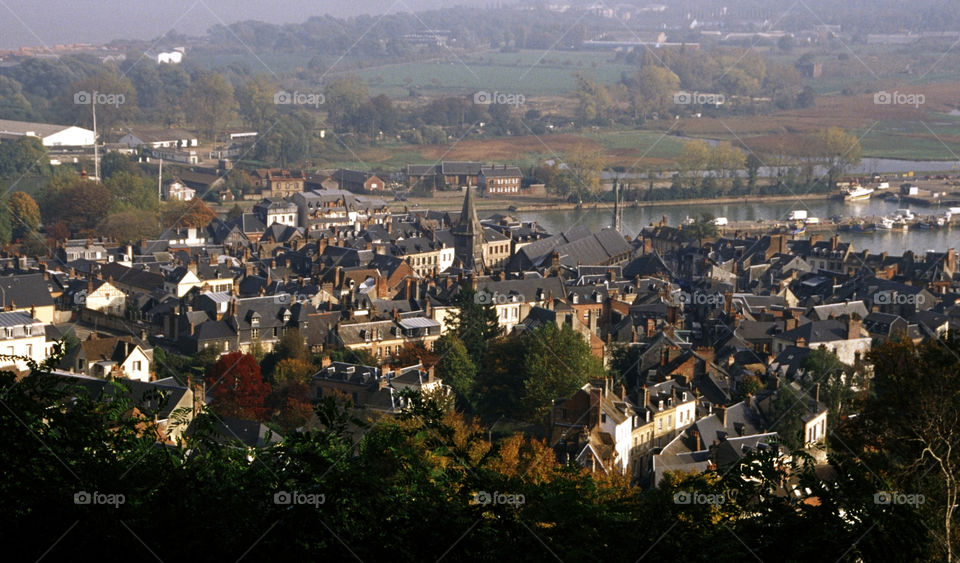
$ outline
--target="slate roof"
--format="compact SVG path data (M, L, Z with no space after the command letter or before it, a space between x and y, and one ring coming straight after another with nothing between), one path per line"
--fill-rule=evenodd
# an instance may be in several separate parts
M0 301L4 307L14 304L16 308L42 307L55 305L50 293L47 281L43 279L43 274L26 274L0 277Z

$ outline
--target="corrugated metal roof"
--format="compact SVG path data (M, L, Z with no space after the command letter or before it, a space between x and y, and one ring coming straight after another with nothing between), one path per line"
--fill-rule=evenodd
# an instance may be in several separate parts
M404 319L399 322L400 326L406 329L439 327L441 325L438 321L424 317L414 317L412 318Z

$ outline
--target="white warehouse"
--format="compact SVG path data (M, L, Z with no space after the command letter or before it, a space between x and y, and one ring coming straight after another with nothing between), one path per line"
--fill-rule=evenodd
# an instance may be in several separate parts
M45 147L92 147L94 143L94 131L74 126L4 120L0 120L0 139L13 139L25 136L39 137Z

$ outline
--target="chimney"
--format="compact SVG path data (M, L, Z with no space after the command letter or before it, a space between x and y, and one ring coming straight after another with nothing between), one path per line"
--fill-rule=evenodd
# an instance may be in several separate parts
M814 387L814 397L815 401L819 403L820 399L820 383L816 383Z
M748 393L744 399L744 403L745 403L747 407L752 407L752 401L753 397L752 394Z
M723 428L727 428L728 419L727 412L728 410L726 406L719 406L716 413L720 421Z
M856 339L861 337L862 328L862 323L860 319L855 314L850 316L847 322L847 339L850 340Z
M594 425L599 426L601 421L601 412L602 388L591 387L590 392L590 409L595 411Z

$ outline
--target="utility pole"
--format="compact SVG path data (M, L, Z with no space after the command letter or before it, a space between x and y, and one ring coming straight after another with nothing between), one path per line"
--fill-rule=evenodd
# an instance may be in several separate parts
M158 181L158 201L162 201L162 173L163 159L161 158L159 162Z
M94 91L91 99L91 103L93 118L94 144L94 153L95 177L97 182L100 182L100 169L98 145L96 115L96 106L97 92Z

